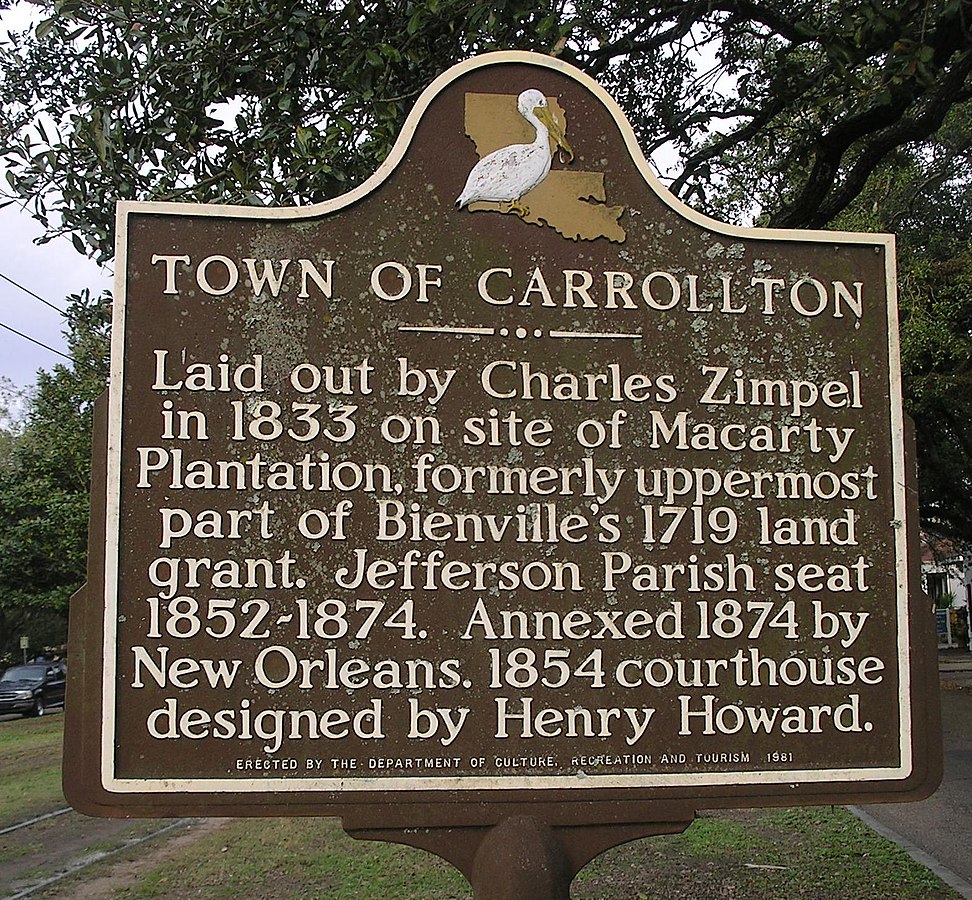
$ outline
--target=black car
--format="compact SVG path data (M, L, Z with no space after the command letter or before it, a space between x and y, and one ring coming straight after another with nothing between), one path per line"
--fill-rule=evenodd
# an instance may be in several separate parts
M26 715L41 716L51 706L63 706L65 693L65 672L62 664L52 663L37 663L10 667L0 678L0 714L18 712Z

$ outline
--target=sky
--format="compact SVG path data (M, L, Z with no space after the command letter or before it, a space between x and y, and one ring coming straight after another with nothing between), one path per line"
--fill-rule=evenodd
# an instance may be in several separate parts
M67 364L67 360L55 353L11 332L10 327L62 353L67 350L63 334L64 322L60 314L9 281L15 282L55 306L65 309L65 297L86 288L98 294L111 287L113 274L77 252L68 238L58 237L43 245L35 244L43 230L17 202L0 209L0 326L0 377L7 377L19 388L29 387L34 383L38 369L50 369L58 363ZM0 13L0 34L39 17L36 9L22 3ZM0 163L0 180L5 171Z
M0 210L0 275L17 283L55 306L64 309L66 296L86 288L98 294L111 287L112 273L76 251L69 239L59 237L41 246L33 241L43 233L41 227L15 203ZM0 324L7 327L0 328L0 375L10 379L17 387L28 387L34 383L38 369L50 369L58 363L68 364L64 358L7 330L12 328L63 353L67 350L63 334L64 322L62 316L34 297L0 277Z

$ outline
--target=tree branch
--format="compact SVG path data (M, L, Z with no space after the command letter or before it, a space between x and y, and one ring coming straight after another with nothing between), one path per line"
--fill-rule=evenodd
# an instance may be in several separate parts
M909 116L903 115L913 97L904 96L892 105L869 110L838 125L817 145L822 148L802 192L790 206L773 217L772 222L783 227L820 227L841 212L860 192L873 170L893 148L927 138L939 129L950 109L970 95L969 90L961 90L972 72L972 51L967 51L953 65L943 81L939 83L934 91L924 97L924 110ZM875 137L865 142L848 174L841 180L836 190L840 162L854 143L860 141L871 132Z

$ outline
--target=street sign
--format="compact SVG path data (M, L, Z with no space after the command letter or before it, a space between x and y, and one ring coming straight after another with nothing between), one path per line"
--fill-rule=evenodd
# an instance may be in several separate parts
M901 399L892 237L886 235L744 229L711 221L681 204L655 180L617 104L592 80L552 58L508 52L471 60L445 73L421 96L388 160L364 186L320 206L285 209L120 202L111 397L102 415L89 584L72 606L67 795L85 813L341 814L374 827L480 825L524 809L550 825L647 822L662 805L684 820L698 807L915 799L933 790L939 776L933 621L915 586L913 465Z
M30 645L28 636L21 636L19 642L19 647L23 650L28 649Z

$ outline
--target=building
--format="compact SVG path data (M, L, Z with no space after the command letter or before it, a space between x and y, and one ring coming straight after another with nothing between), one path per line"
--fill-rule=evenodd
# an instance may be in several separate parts
M972 549L961 548L949 541L923 534L921 544L921 575L922 587L935 604L938 633L938 644L940 649L972 649L972 636L969 625L970 619L969 612L972 605Z

